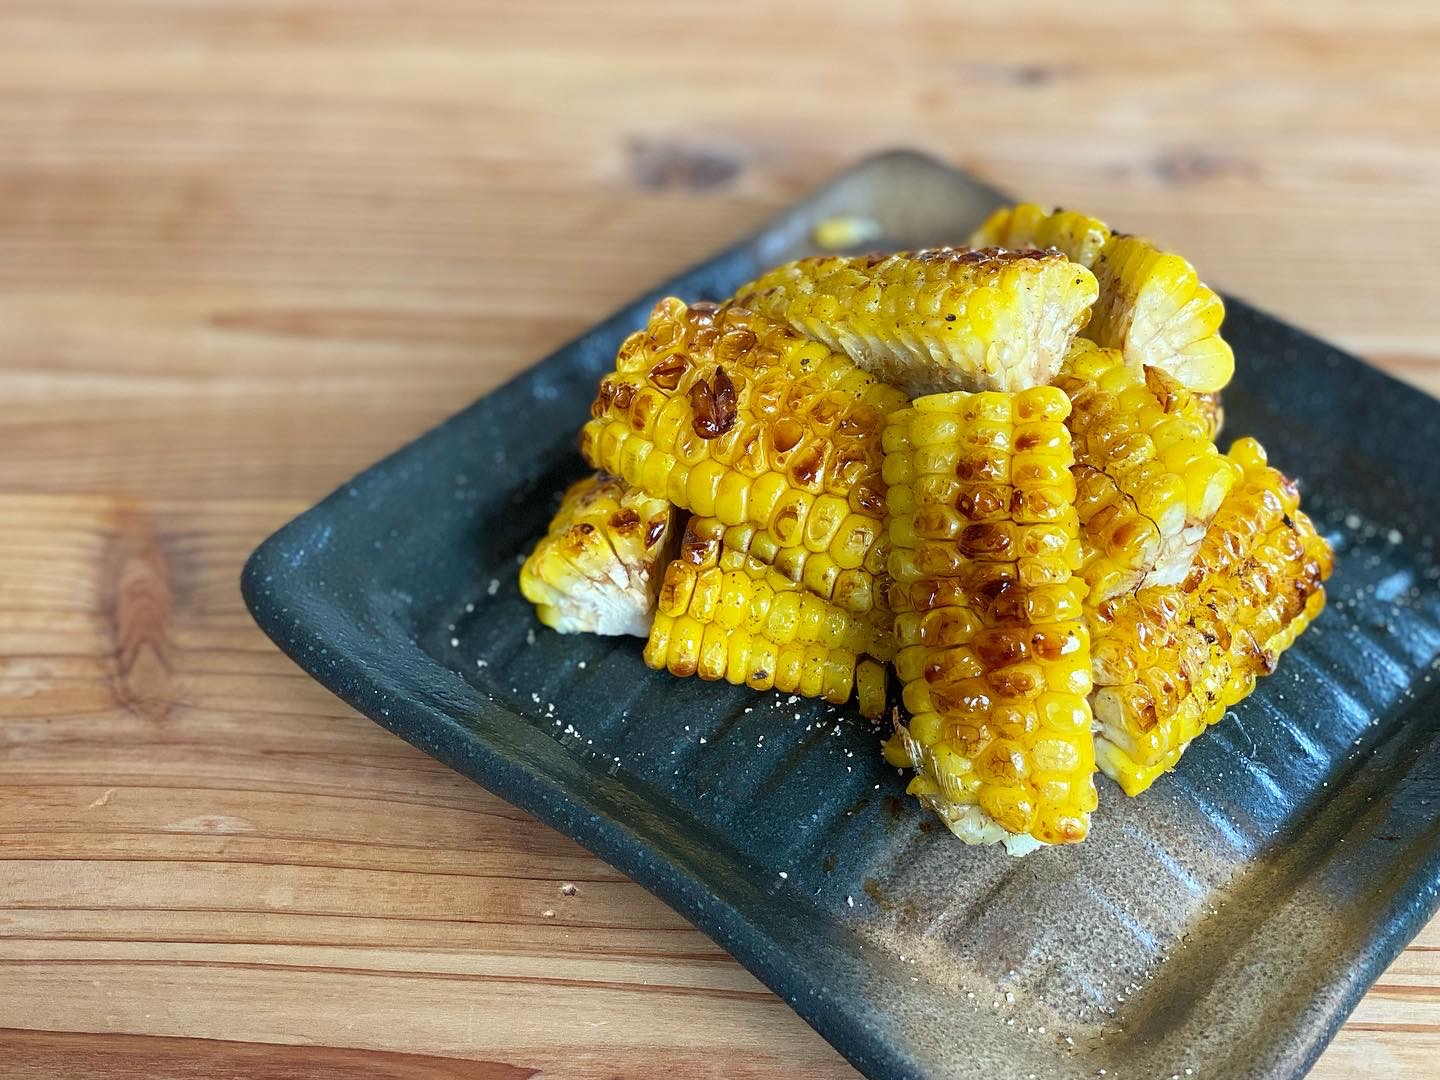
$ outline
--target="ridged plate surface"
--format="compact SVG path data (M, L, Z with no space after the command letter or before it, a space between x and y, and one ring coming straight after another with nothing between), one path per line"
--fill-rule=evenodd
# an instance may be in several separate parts
M1191 748L1179 768L1136 801L1101 779L1101 805L1088 843L1019 859L959 845L903 795L904 780L879 759L876 733L850 710L648 672L638 640L556 635L538 625L516 587L517 560L543 529L563 485L583 470L573 437L617 345L659 295L720 298L764 267L805 252L816 221L852 213L879 223L878 249L961 241L1000 196L933 160L901 152L866 161L738 247L666 284L339 490L266 541L245 568L244 593L261 627L302 666L355 708L587 846L672 904L733 953L871 1077L987 1077L1300 1077L1366 988L1436 908L1440 868L1440 725L1434 676L1440 651L1440 577L1432 542L1440 527L1440 405L1323 343L1232 300L1225 330L1239 358L1224 435L1256 434L1281 469L1303 477L1304 505L1339 552L1329 608L1253 695Z

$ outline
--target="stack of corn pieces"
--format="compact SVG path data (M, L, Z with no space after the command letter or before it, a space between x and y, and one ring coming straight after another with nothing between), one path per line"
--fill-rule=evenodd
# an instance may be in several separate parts
M1297 491L1249 437L1219 451L1220 392L1233 374L1233 354L1219 334L1224 306L1184 259L1080 214L1022 205L997 211L964 248L804 259L773 269L720 304L664 300L621 347L581 433L581 452L598 473L576 484L520 574L522 590L556 631L644 635L646 664L673 673L844 702L855 696L864 716L882 717L892 667L904 702L882 751L891 763L915 771L908 789L968 844L1002 843L1013 853L1086 839L1100 769L1134 797L1174 766L1191 741L1247 694L1322 607L1333 554L1298 505Z

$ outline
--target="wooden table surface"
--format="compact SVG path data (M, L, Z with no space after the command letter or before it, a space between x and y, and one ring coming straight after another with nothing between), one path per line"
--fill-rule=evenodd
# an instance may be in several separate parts
M724 244L867 150L902 144L927 148L1018 194L1080 207L1178 246L1215 282L1440 392L1440 4L1079 4L1025 0L1003 5L723 3L482 3L458 0L7 0L0 4L0 859L0 1072L7 1076L533 1077L855 1075L818 1036L700 932L595 858L341 706L279 654L249 621L236 586L242 559L264 535L346 478L546 352L652 282ZM1327 1079L1435 1077L1440 1046L1440 926L1430 926L1366 997L1313 1074Z

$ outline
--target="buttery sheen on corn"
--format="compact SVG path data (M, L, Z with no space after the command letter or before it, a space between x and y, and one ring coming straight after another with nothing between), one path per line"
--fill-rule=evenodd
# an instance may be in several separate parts
M1162 251L1145 238L1115 233L1098 220L1068 211L1048 212L1030 203L997 210L971 238L972 244L1052 248L1092 270L1098 282L1098 298L1083 335L1104 347L1120 349L1128 362L1137 372L1148 366L1162 368L1186 387L1197 392L1216 392L1230 380L1234 367L1233 351L1218 333L1224 314L1223 301L1199 279L1193 266L1180 255Z
M881 602L888 546L884 533L880 433L886 415L906 402L902 392L861 371L849 359L777 322L736 305L685 304L670 298L657 304L645 329L632 334L620 348L615 371L603 378L580 442L587 460L651 494L697 514L748 530L756 555L844 609L864 615Z
M680 676L719 680L844 703L857 687L862 714L878 718L885 702L884 668L871 657L889 658L894 652L888 627L851 615L792 582L767 565L724 545L726 526L715 518L690 518L678 556L667 567L644 653L646 665Z
M1180 585L1149 589L1102 603L1088 613L1092 636L1093 708L1099 727L1095 746L1100 768L1134 796L1177 763L1190 741L1253 690L1256 677L1271 673L1280 655L1322 610L1326 598L1322 585L1333 569L1333 553L1299 506L1294 484L1268 464L1258 441L1239 439L1227 456L1243 478L1225 500L1204 539L1190 574Z
M524 562L520 574L521 593L535 605L541 622L562 633L587 632L605 635L647 635L659 585L659 566L675 548L670 541L676 512L671 505L604 473L598 473L574 483L566 492L546 534Z
M967 843L1003 842L1019 854L1035 843L1072 843L1085 839L1096 800L1090 707L1090 657L1082 604L1086 586L1073 575L1080 558L1070 435L1063 424L1071 405L1061 389L1042 387L1011 394L957 392L924 397L891 416L884 437L898 672L910 718L885 746L887 760L917 770L909 789Z
M1099 290L1092 272L1054 252L938 248L890 255L824 256L802 259L774 269L737 292L739 301L849 355L859 366L914 395L949 390L1016 390L1047 383L1058 369L1070 341L1085 323Z
M1090 587L1090 604L1145 586L1175 584L1185 579L1203 536L1240 471L1217 451L1205 430L1205 420L1189 394L1152 368L1148 378L1131 369L1118 351L1077 340L1055 385L1066 393L1072 406L1068 424L1074 443L1078 514L1082 529L1084 560L1080 574Z

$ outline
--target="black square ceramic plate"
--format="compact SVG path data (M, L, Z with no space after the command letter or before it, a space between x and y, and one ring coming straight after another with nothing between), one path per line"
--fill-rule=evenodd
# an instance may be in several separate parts
M1249 700L1207 735L1141 800L1128 800L1107 780L1089 842L1018 859L960 845L903 796L903 780L878 757L875 732L849 711L646 671L639 640L556 635L540 627L516 587L517 560L544 528L562 485L582 472L574 435L619 342L661 294L718 299L763 268L808 251L815 223L842 213L875 222L875 249L962 241L1000 196L935 161L902 152L866 161L738 246L669 282L359 477L268 539L245 568L245 597L262 628L304 668L356 709L585 845L663 898L734 954L871 1077L987 1077L1299 1077L1367 987L1435 909L1440 878L1440 721L1433 672L1440 649L1440 596L1432 540L1440 529L1440 404L1323 343L1232 300L1225 329L1239 360L1227 397L1227 434L1255 433L1281 467L1304 478L1306 506L1339 552L1329 608Z

